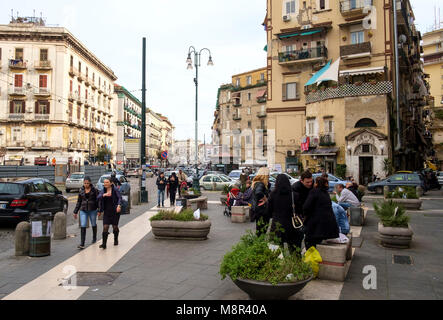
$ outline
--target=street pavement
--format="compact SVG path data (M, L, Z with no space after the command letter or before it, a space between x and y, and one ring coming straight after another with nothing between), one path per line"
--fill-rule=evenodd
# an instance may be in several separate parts
M70 292L71 299L92 300L148 299L171 300L239 300L248 299L247 295L237 288L230 279L221 280L219 273L220 263L223 257L248 229L254 230L254 223L234 224L222 214L223 208L219 203L219 192L204 192L209 199L209 210L204 212L210 216L212 225L208 240L197 242L166 240L155 240L150 230L148 217L155 212L151 209L157 204L153 201L147 205L133 207L131 214L121 218L122 232L120 238L121 248L113 248L111 235L109 248L104 252L96 249L100 242L88 248L89 252L79 252L76 248L78 241L78 226L72 224L68 229L69 239L58 241L52 241L52 256L42 258L14 257L14 251L10 250L0 254L0 298L4 298L13 293L12 297L20 299L32 284L52 285L56 282L54 277L62 279L66 274L54 274L61 265L72 260L85 266L79 271L88 272L115 272L118 276L114 281L105 285L91 285L80 287L78 293ZM318 280L313 281L301 292L290 299L412 299L443 299L443 293L441 260L443 262L442 240L443 212L439 212L443 200L424 200L422 212L411 212L411 225L414 231L414 237L411 249L396 250L383 248L377 243L377 219L370 203L367 221L360 234L361 247L356 248L347 278L344 283ZM365 290L362 285L365 275L362 271L366 265L375 265L377 272L377 290ZM392 254L412 256L413 265L398 265L392 263ZM431 192L426 198L442 198L442 192ZM87 243L90 243L90 230L88 230ZM137 233L137 239L133 240L132 233ZM46 279L51 279L52 283L45 283ZM52 295L48 289L49 294L43 297L47 298ZM132 231L125 234L125 228ZM99 222L99 235L102 227Z

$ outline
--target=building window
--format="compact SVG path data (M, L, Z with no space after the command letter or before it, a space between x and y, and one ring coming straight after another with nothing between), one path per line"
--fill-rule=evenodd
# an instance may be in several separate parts
M25 113L25 101L19 100L15 100L10 102L10 113L15 114Z
M248 100L249 102L251 99L251 93L249 93L247 94Z
M362 146L362 152L365 153L370 153L370 146L369 144L365 144L363 145Z
M0 62L2 59L2 48L0 48Z
M377 127L377 124L372 119L366 118L362 118L364 119L361 119L356 123L355 128L362 128L373 127Z
M248 121L248 128L251 128L252 124L251 121Z
M36 132L37 140L40 141L46 141L47 139L47 133L46 128L36 128Z
M326 120L324 124L325 133L333 133L333 121L331 120Z
M74 81L70 80L70 93L72 93L73 89L73 82Z
M247 78L247 85L251 85L252 83L252 76L247 76L246 80Z
M319 9L321 10L325 10L326 8L326 0L319 0Z
M81 63L79 60L78 65L78 72L81 73Z
M88 67L86 67L86 77L88 77Z
M251 115L251 109L249 106L247 109L247 114L250 115Z
M359 31L351 32L351 44L359 44L364 42L364 31L363 30Z
M238 77L236 80L236 86L239 87L240 85L240 80Z
M23 75L21 74L15 74L14 77L14 87L17 88L22 88L23 86Z
M23 62L24 58L24 49L22 48L16 48L15 51L15 59L18 60L22 60Z
M47 88L47 77L49 76L45 75L39 75L39 88Z
M290 1L287 1L286 4L286 14L288 15L292 14L296 12L296 1L294 0Z
M37 101L36 104L35 109L35 113L38 114L50 114L49 103L49 101Z
M265 77L264 73L261 73L260 76L260 80L263 81L265 80L264 75Z
M48 49L40 49L40 61L48 61Z
M295 83L289 83L283 84L283 92L282 99L283 101L288 100L292 100L297 99L299 98L298 91L298 87L297 83L293 82Z
M20 141L22 140L21 135L21 128L15 127L13 128L12 129L12 135L13 141Z

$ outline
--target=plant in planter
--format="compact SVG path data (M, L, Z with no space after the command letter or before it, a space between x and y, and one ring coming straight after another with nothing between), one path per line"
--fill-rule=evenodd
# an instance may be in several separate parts
M152 231L156 239L171 239L194 240L206 240L210 230L211 224L207 215L200 214L200 219L195 219L193 210L189 209L186 209L179 213L172 211L168 211L162 210L150 219Z
M232 187L233 186L225 185L223 188L222 192L221 193L220 201L223 206L225 204L227 200L227 196L230 191L231 191Z
M395 203L400 204L406 209L413 210L418 210L421 208L422 202L417 195L416 189L411 186L401 186L403 187L398 187L393 191L387 193L385 199L389 199Z
M310 265L304 262L299 252L290 253L287 249L283 249L278 238L273 234L258 236L250 231L242 237L240 242L235 245L232 250L225 255L221 264L220 273L224 280L228 275L239 288L246 292L253 299L287 299L302 289L313 277L313 273Z
M409 248L412 240L413 232L409 225L410 217L405 215L406 210L403 206L390 200L391 201L385 201L380 204L374 203L374 208L378 217L380 218L380 222L378 226L379 236L382 245L387 247L400 248Z

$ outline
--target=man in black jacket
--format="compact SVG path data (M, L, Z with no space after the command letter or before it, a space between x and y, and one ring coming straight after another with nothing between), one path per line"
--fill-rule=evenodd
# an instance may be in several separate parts
M301 174L300 180L292 185L292 189L294 193L295 205L296 212L303 218L304 217L303 210L303 206L309 194L313 187L313 178L312 174L308 169Z
M160 204L164 207L165 192L166 186L168 182L166 178L165 177L163 172L161 172L156 182L158 189L158 208L160 208Z

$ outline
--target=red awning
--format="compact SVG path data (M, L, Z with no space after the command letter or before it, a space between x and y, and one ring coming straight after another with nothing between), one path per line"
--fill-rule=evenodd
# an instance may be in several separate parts
M265 89L260 89L257 93L257 94L256 98L260 98L264 97L267 92L267 91L266 87Z

